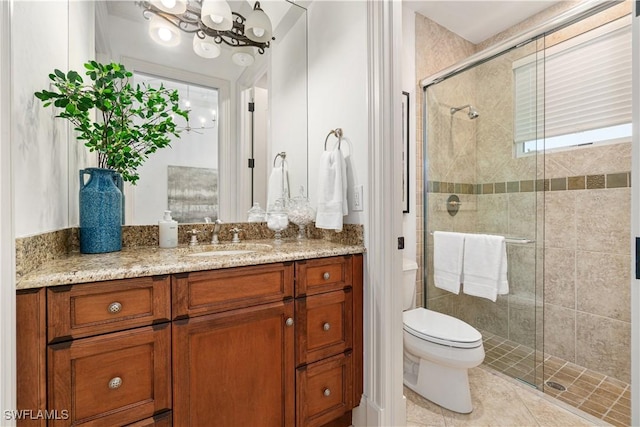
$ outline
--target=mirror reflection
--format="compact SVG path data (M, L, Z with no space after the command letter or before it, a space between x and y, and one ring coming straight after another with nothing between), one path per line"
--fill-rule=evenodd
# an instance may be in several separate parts
M217 32L207 31L202 37L182 30L157 16L163 5L161 0L149 2L105 1L96 3L96 57L100 62L113 61L122 63L135 74L135 81L167 86L179 90L182 107L190 110L190 121L181 123L181 138L171 143L172 147L157 152L141 167L139 184L125 188L125 224L155 224L167 208L179 222L203 222L208 218L230 222L247 220L247 212L256 202L266 210L269 178L273 174L276 155L286 153L289 188L307 188L307 107L306 12L304 8L283 0L264 1L257 4L244 1L216 2L228 5L232 11L235 29L240 16L247 17L245 32L262 41L244 41L251 46L236 47L215 40ZM200 12L201 1L173 1L173 4L188 6L182 20L194 18L192 11ZM261 19L249 21L257 8L270 22L272 29ZM207 14L218 22L227 19L225 11ZM160 25L151 17L165 21Z

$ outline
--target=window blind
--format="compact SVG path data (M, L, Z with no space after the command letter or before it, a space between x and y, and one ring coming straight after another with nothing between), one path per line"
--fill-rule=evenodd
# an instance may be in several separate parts
M632 117L631 27L627 24L614 23L557 45L545 52L544 59L536 59L533 55L514 64L515 93L514 138L516 143L592 130L631 122Z

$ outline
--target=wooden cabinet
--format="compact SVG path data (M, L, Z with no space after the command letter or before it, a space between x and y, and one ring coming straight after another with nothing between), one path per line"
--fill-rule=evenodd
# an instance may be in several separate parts
M265 426L346 426L350 424L352 408L359 403L362 392L362 255L349 255L326 258L142 278L109 281L18 292L18 409L57 411L65 416L52 420L22 420L18 426L100 426L157 427L254 425Z
M293 302L289 300L266 304L174 322L174 426L265 426L294 426L295 373L294 356Z

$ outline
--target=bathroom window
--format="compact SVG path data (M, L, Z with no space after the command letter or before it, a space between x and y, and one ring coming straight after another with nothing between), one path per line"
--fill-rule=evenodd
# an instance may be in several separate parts
M632 90L631 57L631 31L630 18L626 17L602 26L537 53L515 61L513 65L514 84L514 140L518 156L536 152L605 143L629 141L631 137Z

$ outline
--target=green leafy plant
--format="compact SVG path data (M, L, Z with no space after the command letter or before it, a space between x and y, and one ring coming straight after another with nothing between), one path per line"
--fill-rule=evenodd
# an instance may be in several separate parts
M35 92L35 96L44 102L45 107L52 105L61 109L57 117L67 119L73 124L78 136L89 150L98 152L98 167L113 169L120 173L123 179L135 185L139 177L137 170L151 154L162 148L170 146L171 135L179 137L179 131L174 120L174 116L181 116L188 120L188 111L179 108L179 96L177 90L170 90L161 85L158 89L144 84L131 85L130 78L134 75L122 65L117 63L101 64L94 60L84 64L90 83L86 83L77 71L70 71L65 73L57 69L49 75L56 91L44 90ZM94 108L96 112L96 119L92 119Z

